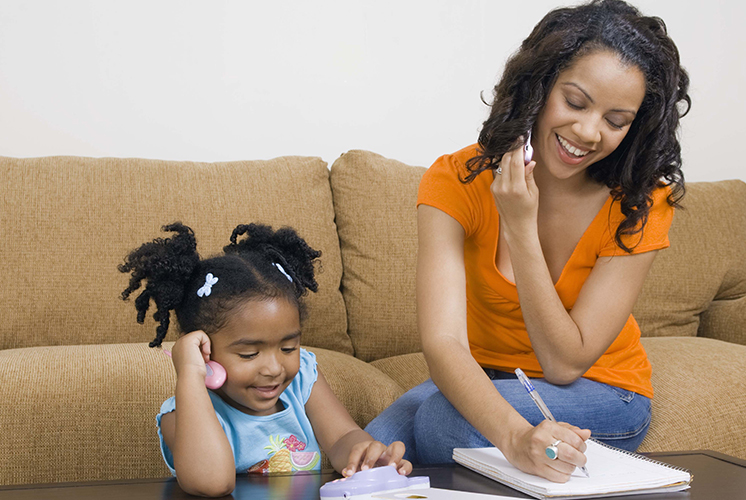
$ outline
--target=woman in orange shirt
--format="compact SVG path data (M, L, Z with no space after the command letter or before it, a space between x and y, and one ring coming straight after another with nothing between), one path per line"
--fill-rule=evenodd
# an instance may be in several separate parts
M689 105L688 76L680 66L678 52L659 18L645 17L623 1L604 0L548 13L507 63L502 79L496 86L491 112L475 145L438 159L421 180L418 202L418 252L417 285L418 325L432 379L408 392L365 429L381 442L405 441L409 459L419 463L449 463L453 447L497 446L511 463L523 471L560 482L568 480L575 468L585 464L585 441L589 436L634 451L645 436L650 422L651 369L631 311L658 250L667 247L673 209L684 190L677 126ZM516 368L525 370L560 424L545 420L513 373ZM534 160L524 165L523 143L530 132Z

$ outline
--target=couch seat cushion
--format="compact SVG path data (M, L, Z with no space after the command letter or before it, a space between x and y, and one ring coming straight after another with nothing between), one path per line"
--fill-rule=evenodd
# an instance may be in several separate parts
M653 419L647 435L640 448L642 452L708 449L746 459L746 378L746 347L708 338L670 337L643 338L643 343L653 367L653 385L655 393L653 400Z
M418 352L385 358L373 361L370 364L385 374L401 386L405 392L430 378L429 370L423 352Z

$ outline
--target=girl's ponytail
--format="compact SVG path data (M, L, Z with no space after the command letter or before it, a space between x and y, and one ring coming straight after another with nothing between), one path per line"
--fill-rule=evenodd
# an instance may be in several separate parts
M138 323L143 323L152 299L157 307L153 317L158 324L155 339L149 343L150 347L160 346L167 333L170 322L170 311L178 307L183 301L186 288L195 270L199 266L200 258L196 250L196 240L192 229L178 222L161 227L163 231L176 232L171 238L157 238L133 251L126 257L124 264L117 266L121 273L131 273L129 285L121 294L122 300L127 300L132 292L140 288L142 281L146 281L145 288L135 300Z
M274 231L270 226L259 224L242 224L235 228L230 238L231 243L223 248L226 255L235 254L242 256L253 254L260 256L267 262L281 265L281 272L291 280L297 298L306 294L308 289L315 292L319 289L314 276L314 261L321 256L321 252L311 248L305 240L298 235L294 229L287 227ZM244 239L238 241L238 237L245 234L249 235Z

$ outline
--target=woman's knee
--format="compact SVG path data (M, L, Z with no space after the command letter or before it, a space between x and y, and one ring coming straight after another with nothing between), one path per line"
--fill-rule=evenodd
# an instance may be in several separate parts
M462 447L468 448L490 446L489 442L458 412L442 393L438 392L424 401L415 415L414 430L414 435L417 448L417 459L419 463L428 464L453 462L452 455L453 448Z
M415 415L421 405L433 392L437 392L437 388L429 380L405 393L380 414L371 421L365 429L373 438L388 445L394 441L403 441L408 448L413 438Z

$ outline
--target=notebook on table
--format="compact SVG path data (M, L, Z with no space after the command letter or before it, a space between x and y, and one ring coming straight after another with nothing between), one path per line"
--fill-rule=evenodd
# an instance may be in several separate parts
M684 469L652 460L644 456L609 446L591 439L586 442L587 467L590 477L586 477L577 469L567 483L555 483L537 476L525 473L512 466L497 448L456 448L453 452L453 458L457 463L517 490L539 499L577 499L635 494L681 491L687 489L692 479L691 473Z

